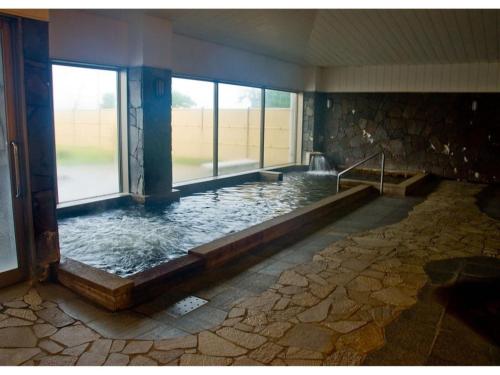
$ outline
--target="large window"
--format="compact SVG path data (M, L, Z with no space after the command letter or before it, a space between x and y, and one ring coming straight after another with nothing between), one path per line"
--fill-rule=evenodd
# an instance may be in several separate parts
M296 151L297 95L293 93L273 90L265 90L265 115L264 148L264 167L282 165L292 163L296 160Z
M173 181L178 182L212 176L213 172L213 131L214 115L213 111L214 101L214 83L187 79L172 78L172 147Z
M173 182L180 182L213 176L229 174L294 163L297 155L297 117L298 97L296 93L231 84L181 78L172 78L172 142Z
M59 202L65 202L116 193L120 192L119 153L118 142L119 138L118 127L119 110L118 105L118 72L114 70L88 68L60 65L53 65L53 91L58 191Z
M219 175L234 173L254 169L258 169L260 164L260 140L261 118L261 89L227 84L219 84L219 110L218 133L218 171Z

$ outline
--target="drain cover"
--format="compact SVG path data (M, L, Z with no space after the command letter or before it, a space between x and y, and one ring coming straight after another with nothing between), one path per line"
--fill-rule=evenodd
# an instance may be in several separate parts
M209 301L202 299L195 296L190 296L179 301L167 309L166 312L176 318L180 317L202 306Z

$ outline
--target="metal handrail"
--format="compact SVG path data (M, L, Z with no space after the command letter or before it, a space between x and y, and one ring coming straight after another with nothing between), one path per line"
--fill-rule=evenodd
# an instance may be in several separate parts
M337 181L336 192L338 193L340 189L340 184L341 176L346 173L360 165L380 155L382 156L381 161L381 166L380 187L380 195L384 194L383 193L384 176L385 162L385 156L384 152L378 152L356 163L344 170L338 173L337 177Z

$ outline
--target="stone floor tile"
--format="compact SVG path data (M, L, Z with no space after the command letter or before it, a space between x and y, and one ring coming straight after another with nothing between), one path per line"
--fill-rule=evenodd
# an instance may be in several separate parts
M352 349L360 353L367 353L383 346L385 341L381 328L373 323L370 323L350 333L340 336L336 345L337 349Z
M161 364L166 364L171 362L175 360L184 354L184 350L180 349L172 349L174 350L163 351L153 350L147 355L156 361Z
M21 300L14 300L12 301L3 302L5 303L3 305L8 308L19 309L28 307L28 304Z
M217 357L204 355L192 354L184 354L180 359L180 365L183 366L226 366L231 364L231 359L222 357Z
M27 326L32 326L33 322L32 321L28 321L23 319L10 317L11 318L7 318L0 321L0 328L16 327Z
M222 338L212 333L207 331L202 331L198 336L198 350L203 354L211 356L228 357L235 357L240 356L246 354L247 350L237 346L229 341Z
M35 347L37 343L37 339L30 327L10 327L0 329L0 348L26 348Z
M44 302L48 301L56 303L62 303L71 299L80 298L80 297L68 289L58 284L54 283L50 283L46 282L48 283L43 283L37 284L36 289L41 297L44 301Z
M462 337L458 340L457 337L446 332L441 332L438 336L436 340L431 353L431 357L440 359L449 362L453 362L462 365L493 365L491 356L490 358L489 348L486 347L482 350L478 350L478 348L472 347L466 337Z
M239 289L246 290L253 293L260 293L267 290L271 286L276 283L277 276L264 274L260 273L253 273L235 282L237 283L233 285Z
M278 344L287 347L291 346L326 353L332 350L334 346L335 336L332 330L311 324L304 324L297 324L290 329L282 339L278 341Z
M89 343L86 343L79 345L65 349L61 354L70 356L74 356L78 357L86 350L89 345Z
M57 330L57 328L56 328L50 324L44 324L46 323L42 324L36 324L33 326L33 330L35 334L38 338L42 338L53 335Z
M128 355L126 355L118 353L111 353L108 357L108 358L104 364L104 366L124 366L129 364L130 359Z
M130 361L129 366L157 366L158 364L157 362L152 359L142 355L140 355L135 357Z
M0 349L0 366L16 366L21 364L29 360L41 352L40 348L17 348L13 349Z
M111 353L120 352L122 351L126 344L126 341L124 340L113 340L110 350Z
M71 366L75 364L78 358L74 356L56 355L52 356L47 356L42 358L39 363L40 366Z
M241 331L231 327L224 327L216 331L216 334L238 345L248 349L254 349L260 346L266 342L267 338L263 336L257 334Z
M252 296L256 294L256 292L251 291L237 287L232 286L228 286L226 289L212 298L210 300L208 305L215 308L226 311L230 310L235 304L239 300L246 297Z
M112 344L112 340L108 339L98 339L93 342L92 343L89 349L89 352L94 352L99 353L103 355L107 355L109 352Z
M324 365L331 366L356 366L361 364L364 357L357 352L349 349L342 349L336 351L325 359Z
M4 305L10 301L20 298L26 294L31 287L30 282L23 282L17 284L0 289L0 303L4 304Z
M84 300L78 299L71 299L59 304L59 308L65 313L75 319L81 321L85 323L96 320L112 315L110 312L102 308L95 306Z
M50 337L53 340L68 347L73 347L85 343L93 341L99 338L98 334L83 325L76 325L62 328L55 334Z
M403 292L401 288L395 287L389 287L372 293L371 297L383 302L387 304L399 306L403 306L407 307L412 305L417 302L414 298Z
M261 330L260 329L259 334L265 336L273 338L278 338L282 337L285 333L292 325L291 323L285 322L274 322L267 325Z
M184 336L166 340L154 341L154 348L158 350L162 350L167 351L175 349L183 349L192 348L197 346L197 336L193 335Z
M240 357L234 360L235 361L231 364L234 366L263 366L263 364L257 361L252 359L245 356L244 357Z
M18 318L26 320L33 322L37 320L38 319L36 315L30 309L26 309L8 308L3 312L7 315Z
M150 350L153 345L153 341L141 341L133 340L135 341L130 341L125 347L122 352L124 354L141 354L146 353Z
M250 353L249 358L253 359L262 363L269 364L283 349L283 347L278 345L271 342L268 342L258 348Z
M42 300L37 290L35 289L30 289L27 294L23 297L24 302L33 307L41 305L43 301Z
M367 356L363 362L363 365L382 366L422 366L426 364L427 356L418 353L414 351L404 349L398 345L391 342L385 345L380 349L369 354Z
M38 344L38 347L44 350L50 354L56 354L62 351L64 348L56 343L50 340L44 339L45 340L41 340Z
M86 324L105 338L122 339L131 339L162 326L161 323L152 319L136 313L127 311L122 313L116 313L88 323Z
M99 366L103 365L106 360L107 354L101 354L97 352L86 352L81 355L76 364L78 366Z
M35 312L39 317L45 321L58 328L64 327L73 324L75 320L63 312L63 311L56 307L48 308Z

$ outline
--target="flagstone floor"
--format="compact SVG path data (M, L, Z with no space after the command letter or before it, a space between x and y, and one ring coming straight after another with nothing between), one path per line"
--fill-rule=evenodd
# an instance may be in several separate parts
M89 304L65 289L54 284L20 285L0 290L0 364L7 365L334 365L385 364L499 364L498 336L494 335L500 309L497 292L500 275L500 222L483 213L476 204L475 196L484 186L444 180L426 199L381 197L292 245L276 244L248 257L201 282L187 282L185 287L127 312L111 314ZM177 320L165 311L167 307L187 293L206 299L210 302Z

